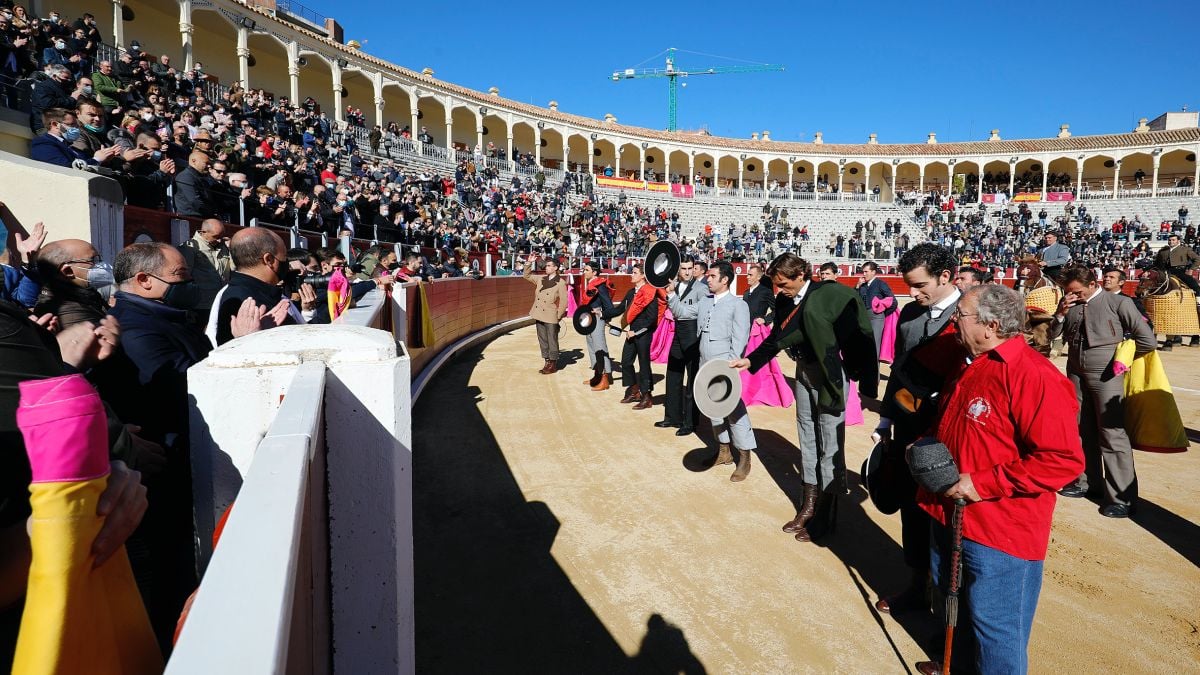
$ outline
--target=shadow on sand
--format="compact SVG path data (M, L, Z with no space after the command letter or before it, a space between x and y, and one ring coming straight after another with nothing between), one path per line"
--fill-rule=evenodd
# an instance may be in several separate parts
M483 358L481 345L446 366L419 400L414 411L414 513L417 671L423 673L705 673L705 668L692 653L683 632L658 613L648 611L647 627L637 655L627 656L549 552L561 524L546 503L526 501L486 420L479 411L480 389L469 385L471 373Z

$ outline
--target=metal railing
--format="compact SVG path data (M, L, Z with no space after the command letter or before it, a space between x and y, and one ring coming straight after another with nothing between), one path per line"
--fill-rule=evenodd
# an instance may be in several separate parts
M326 17L300 3L289 0L276 0L275 4L277 12L282 12L296 18L302 19L318 27L324 28Z

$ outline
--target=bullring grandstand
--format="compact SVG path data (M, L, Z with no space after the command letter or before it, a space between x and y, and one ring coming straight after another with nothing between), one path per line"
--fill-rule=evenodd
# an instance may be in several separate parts
M853 483L839 538L799 556L792 541L754 540L801 505L795 414L782 407L754 407L763 465L736 497L701 481L709 438L667 440L615 402L580 395L577 375L591 376L584 338L564 329L561 366L570 385L525 373L536 358L529 304L533 291L518 269L536 258L560 258L576 304L586 263L597 261L618 295L631 289L652 245L670 240L687 259L732 262L734 293L746 292L752 270L786 252L834 265L852 287L864 262L875 261L895 295L908 300L897 260L919 243L935 242L1009 286L1053 232L1090 268L1121 270L1131 289L1172 234L1194 247L1200 207L1200 113L1148 111L1135 125L1100 135L1075 135L1066 123L1038 138L1011 138L994 128L977 140L888 143L867 132L863 143L779 140L767 129L739 138L629 126L611 114L596 118L504 97L500 86L479 91L370 54L336 19L286 0L40 0L0 20L0 202L10 268L39 222L54 240L78 240L94 247L96 265L138 242L186 246L216 220L227 238L259 228L278 234L307 276L327 285L320 263L336 257L376 284L326 325L282 325L225 342L179 374L186 383L198 591L167 648L166 672L898 672L940 649L941 623L889 616L873 603L904 580L899 521L874 511L855 470L871 452L879 405L863 404L860 429L844 430ZM1200 583L1194 486L1195 453L1138 456L1145 504L1133 530L1112 529L1075 500L1061 500L1032 653L1040 671L1079 666L1060 646L1078 640L1097 654L1095 670L1185 670L1200 656L1189 600ZM1199 386L1194 349L1166 354L1190 443L1196 441ZM1145 645L1126 647L1126 611L1150 634ZM398 272L385 282L362 261ZM1134 559L1150 554L1157 562L1138 571Z

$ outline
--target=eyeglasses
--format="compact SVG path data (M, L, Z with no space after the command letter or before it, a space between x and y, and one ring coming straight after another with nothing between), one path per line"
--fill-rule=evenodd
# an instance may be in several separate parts
M973 316L978 316L979 312L971 313L966 313L961 311L960 308L956 307L952 315L952 317L956 319L960 319L964 317Z

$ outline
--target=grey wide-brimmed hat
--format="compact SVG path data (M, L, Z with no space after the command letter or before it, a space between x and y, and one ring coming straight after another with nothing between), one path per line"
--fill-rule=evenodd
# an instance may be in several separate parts
M742 384L739 372L728 365L728 360L717 359L706 363L698 369L694 382L694 400L697 407L702 413L711 419L724 418L733 412L741 398Z

